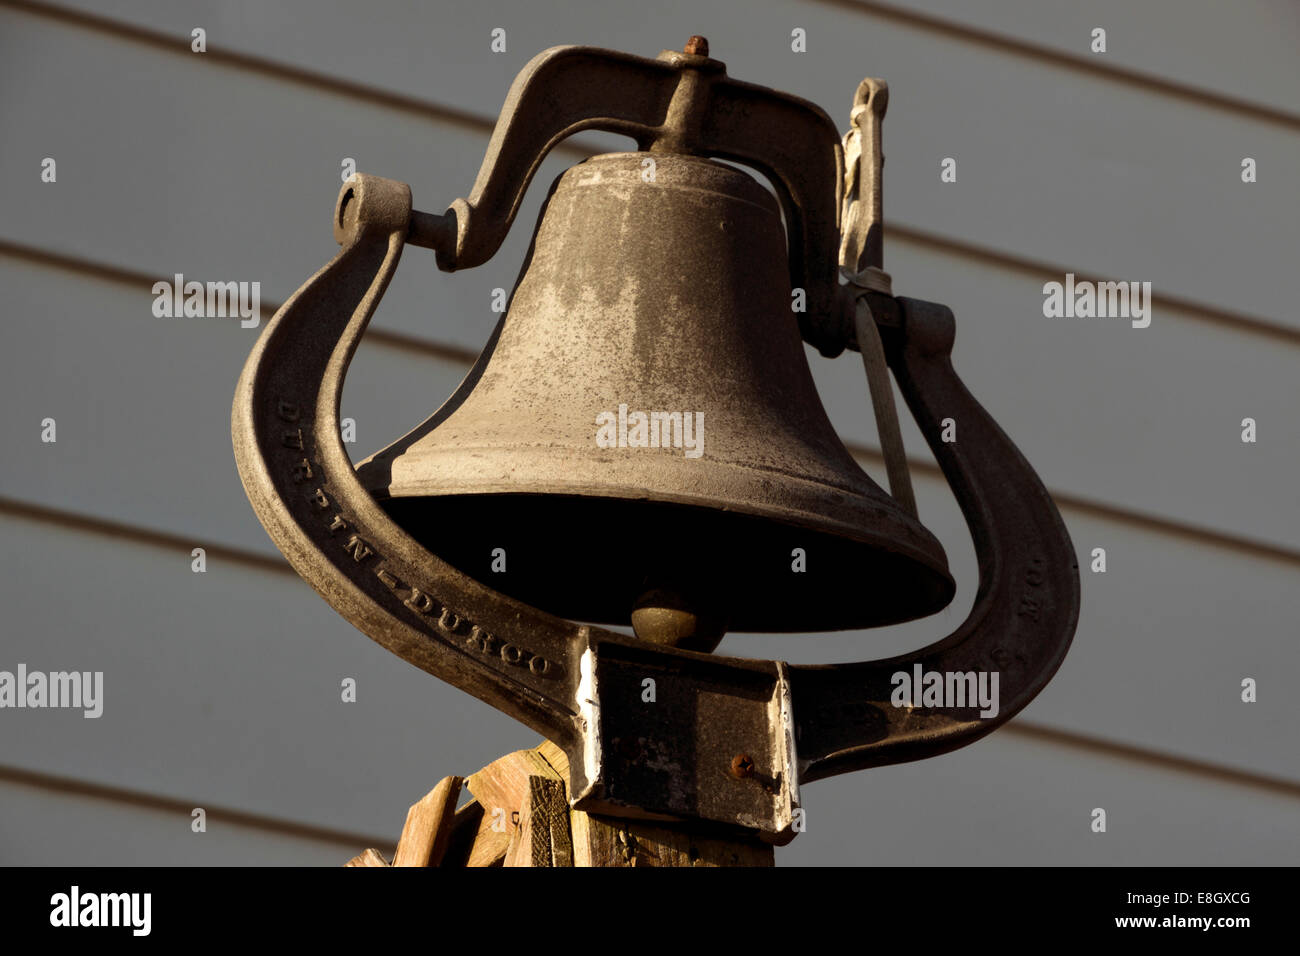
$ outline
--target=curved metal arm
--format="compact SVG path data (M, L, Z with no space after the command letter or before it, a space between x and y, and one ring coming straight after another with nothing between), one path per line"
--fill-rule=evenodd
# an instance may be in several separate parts
M405 242L412 212L409 186L376 177L356 176L342 190L335 214L335 234L343 250L280 308L253 349L239 381L231 417L235 456L246 492L269 535L299 573L358 629L406 660L505 711L564 746L575 741L577 626L497 595L424 550L387 517L358 481L341 439L338 409L344 375L358 342L395 269Z
M1079 611L1078 560L1059 512L1027 460L958 379L950 361L956 326L951 311L941 305L898 297L902 329L882 328L889 360L905 398L953 490L972 534L979 566L979 586L971 613L952 635L917 652L879 661L821 667L791 667L790 674L802 783L858 769L925 758L967 745L1009 720L1045 686L1059 667L1072 640ZM913 678L919 665L922 674L997 673L1000 692L996 714L982 717L980 706L952 707L894 706L894 674L902 672ZM954 422L956 441L943 441L944 419Z

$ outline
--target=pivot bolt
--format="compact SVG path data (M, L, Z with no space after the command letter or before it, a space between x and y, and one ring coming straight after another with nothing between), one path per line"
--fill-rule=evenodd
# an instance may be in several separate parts
M683 53L705 57L709 57L709 44L707 39L702 36L696 35L692 35L687 42L684 48Z

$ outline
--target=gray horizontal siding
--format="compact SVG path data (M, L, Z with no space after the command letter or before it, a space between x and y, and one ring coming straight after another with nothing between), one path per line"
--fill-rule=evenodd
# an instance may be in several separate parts
M236 319L158 319L151 315L149 290L93 281L0 256L0 283L8 290L10 311L5 320L6 350L0 396L10 405L0 420L0 439L12 452L0 474L0 492L6 496L196 536L200 540L276 553L249 507L235 469L230 436L230 411L236 379L259 330L241 328ZM357 421L357 445L367 454L415 425L453 390L465 368L394 348L365 344L358 352L343 400L343 415ZM42 444L39 431L44 418L56 419L58 441Z
M1 711L0 765L90 781L320 826L373 833L399 829L407 808L439 778L462 767L473 771L502 753L535 744L535 735L485 704L434 680L359 635L297 578L210 557L206 574L192 573L188 551L170 552L141 543L84 534L42 522L4 520L8 620L22 627L6 634L1 668L12 671L20 661L33 670L104 671L104 715L88 720L79 711L18 709ZM357 680L357 703L341 702L341 680Z
M1237 865L1293 866L1300 857L1295 798L1086 753L1068 752L1001 732L976 745L939 758L834 779L824 791L814 784L803 792L809 829L778 855L781 865L951 866L978 865L1216 866ZM1090 828L1094 808L1106 810L1107 833L1093 833Z
M1280 119L1297 117L1294 92L1300 83L1295 51L1300 44L1300 11L1287 0L1241 0L1228 4L1213 0L1133 3L1129 0L1091 0L1086 4L1043 4L1035 0L908 0L896 3L873 0L806 0L838 5L873 22L882 19L914 27L920 34L949 34L972 44L1007 50L1020 56L1115 77L1117 83L1163 87L1172 95L1179 89L1209 105L1223 99L1274 111ZM1092 30L1098 26L1107 30L1108 48L1105 56L1093 55L1089 46ZM1230 60L1232 69L1221 68Z
M515 73L533 54L554 44L585 43L652 55L696 32L708 35L733 76L807 96L844 125L854 88L865 73L888 78L892 92L885 142L890 161L886 210L889 220L1025 256L1043 253L1072 269L1140 279L1223 308L1297 325L1285 276L1300 236L1300 218L1288 171L1300 166L1300 138L1294 128L1175 97L841 6L806 2L750 5L740 18L730 0L645 4L580 1L557 11L479 4L448 11L436 6L358 7L339 2L305 8L284 5L204 6L176 10L158 2L122 16L155 32L171 33L187 57L189 31L201 18L208 24L210 48L243 52L494 118ZM1264 48L1294 35L1294 12L1278 3L1236 42L1232 69L1205 65L1203 87L1255 56L1249 45L1256 33L1273 33ZM424 156L423 176L412 179L420 198L431 186L443 202L466 191L473 175L430 177L437 145L428 138L406 156ZM1293 103L1300 81L1294 57L1282 58L1267 78L1276 98ZM1268 173L1250 187L1239 182L1239 161L1248 154ZM937 163L947 155L959 158L958 184L942 186ZM790 53L789 32L796 26L809 31L809 54ZM506 53L488 53L489 32L499 26L509 33ZM1132 65L1122 26L1111 41L1120 65ZM1168 4L1141 20L1184 17ZM276 152L292 168L309 169L314 162L292 163L292 152ZM226 125L240 122L233 110L221 114Z
M759 21L753 33L762 36L774 22L799 24L802 7L814 1L840 8L838 20L847 28L863 21L875 30L883 23L913 30L917 44L950 35L975 48L994 48L1063 68L1087 68L1122 83L1142 85L1143 81L1216 95L1294 116L1295 100L1287 94L1298 82L1293 53L1300 38L1300 15L1288 0L1183 0L1134 4L1125 0L1094 0L1086 5L1045 5L1032 0L770 0L746 8L746 19ZM626 44L628 36L652 36L669 29L696 30L722 40L747 26L724 16L724 5L671 0L655 5L653 20L629 2L573 4L574 17L543 16L502 3L481 5L482 15L466 24L464 9L451 17L435 6L416 11L391 2L371 4L369 16L340 0L315 0L308 18L298 4L265 5L255 0L193 0L183 6L163 0L121 0L109 5L90 0L52 0L48 7L109 17L117 22L184 35L197 24L222 37L227 47L314 69L326 61L338 73L388 89L419 88L411 76L422 56L435 52L462 66L470 57L442 47L441 37L449 34L479 39L484 24L506 27L521 44L574 42ZM416 35L394 28L383 39L388 56L376 56L367 39L396 20L429 29ZM1106 56L1093 56L1087 47L1093 27L1105 27L1109 42ZM520 46L498 57L515 69L531 55L532 47ZM867 39L863 53L874 53L875 37ZM1217 68L1226 60L1233 62L1231 71ZM676 33L661 42L679 44ZM563 30L570 38L553 39Z
M280 828L228 819L209 810L205 832L193 833L191 807L158 806L158 801L107 796L91 788L68 789L37 782L9 779L0 770L0 866L339 866L361 849L344 834L334 838L314 837ZM395 839L384 843L387 853Z

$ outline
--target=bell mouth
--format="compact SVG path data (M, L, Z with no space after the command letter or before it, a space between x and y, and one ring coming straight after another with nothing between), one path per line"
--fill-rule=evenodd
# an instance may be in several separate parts
M861 539L739 511L656 500L576 495L493 493L388 498L379 502L394 521L431 553L488 587L554 615L582 623L630 626L634 608L652 590L665 587L707 600L709 613L725 618L729 632L791 633L869 628L910 621L942 610L953 598L956 585L945 567L865 535Z

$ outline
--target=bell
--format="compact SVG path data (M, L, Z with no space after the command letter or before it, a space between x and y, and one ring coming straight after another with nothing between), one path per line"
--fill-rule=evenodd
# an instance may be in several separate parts
M888 100L883 81L863 80L843 140L829 117L811 102L729 77L698 36L684 49L649 58L583 46L554 47L533 58L512 85L471 192L439 214L415 210L407 183L358 173L342 185L332 220L340 251L276 311L244 365L231 413L234 454L251 506L290 564L349 622L396 655L519 720L564 751L567 801L591 815L678 822L701 834L745 832L780 845L801 830L801 786L835 774L942 754L981 738L1025 708L1061 665L1079 616L1076 552L1052 499L1023 455L957 376L951 360L957 320L946 305L894 294L882 260L881 122ZM597 156L570 169L552 185L507 312L458 390L416 430L354 468L340 434L339 402L349 363L407 246L432 250L444 271L484 264L499 250L540 161L561 138L587 128L631 137L640 151ZM892 400L891 375L963 511L975 549L980 579L969 615L947 636L909 655L820 666L691 652L713 650L727 631L807 632L888 625L940 611L955 593L942 547L916 519ZM866 369L893 498L861 471L834 432L813 386L804 343L829 356L856 349ZM943 705L897 699L898 673L998 678L996 708L960 695ZM647 674L657 677L656 707L644 707ZM961 443L945 440L949 422L960 422ZM552 863L565 855L552 830Z
M861 470L834 432L814 387L792 302L786 237L779 206L756 179L734 167L700 156L660 151L601 154L568 170L554 182L506 314L459 389L424 424L358 466L359 479L395 521L432 553L493 589L563 618L596 624L632 624L638 637L689 649L711 650L726 632L804 632L872 627L923 617L946 607L955 592L943 549L934 536Z

